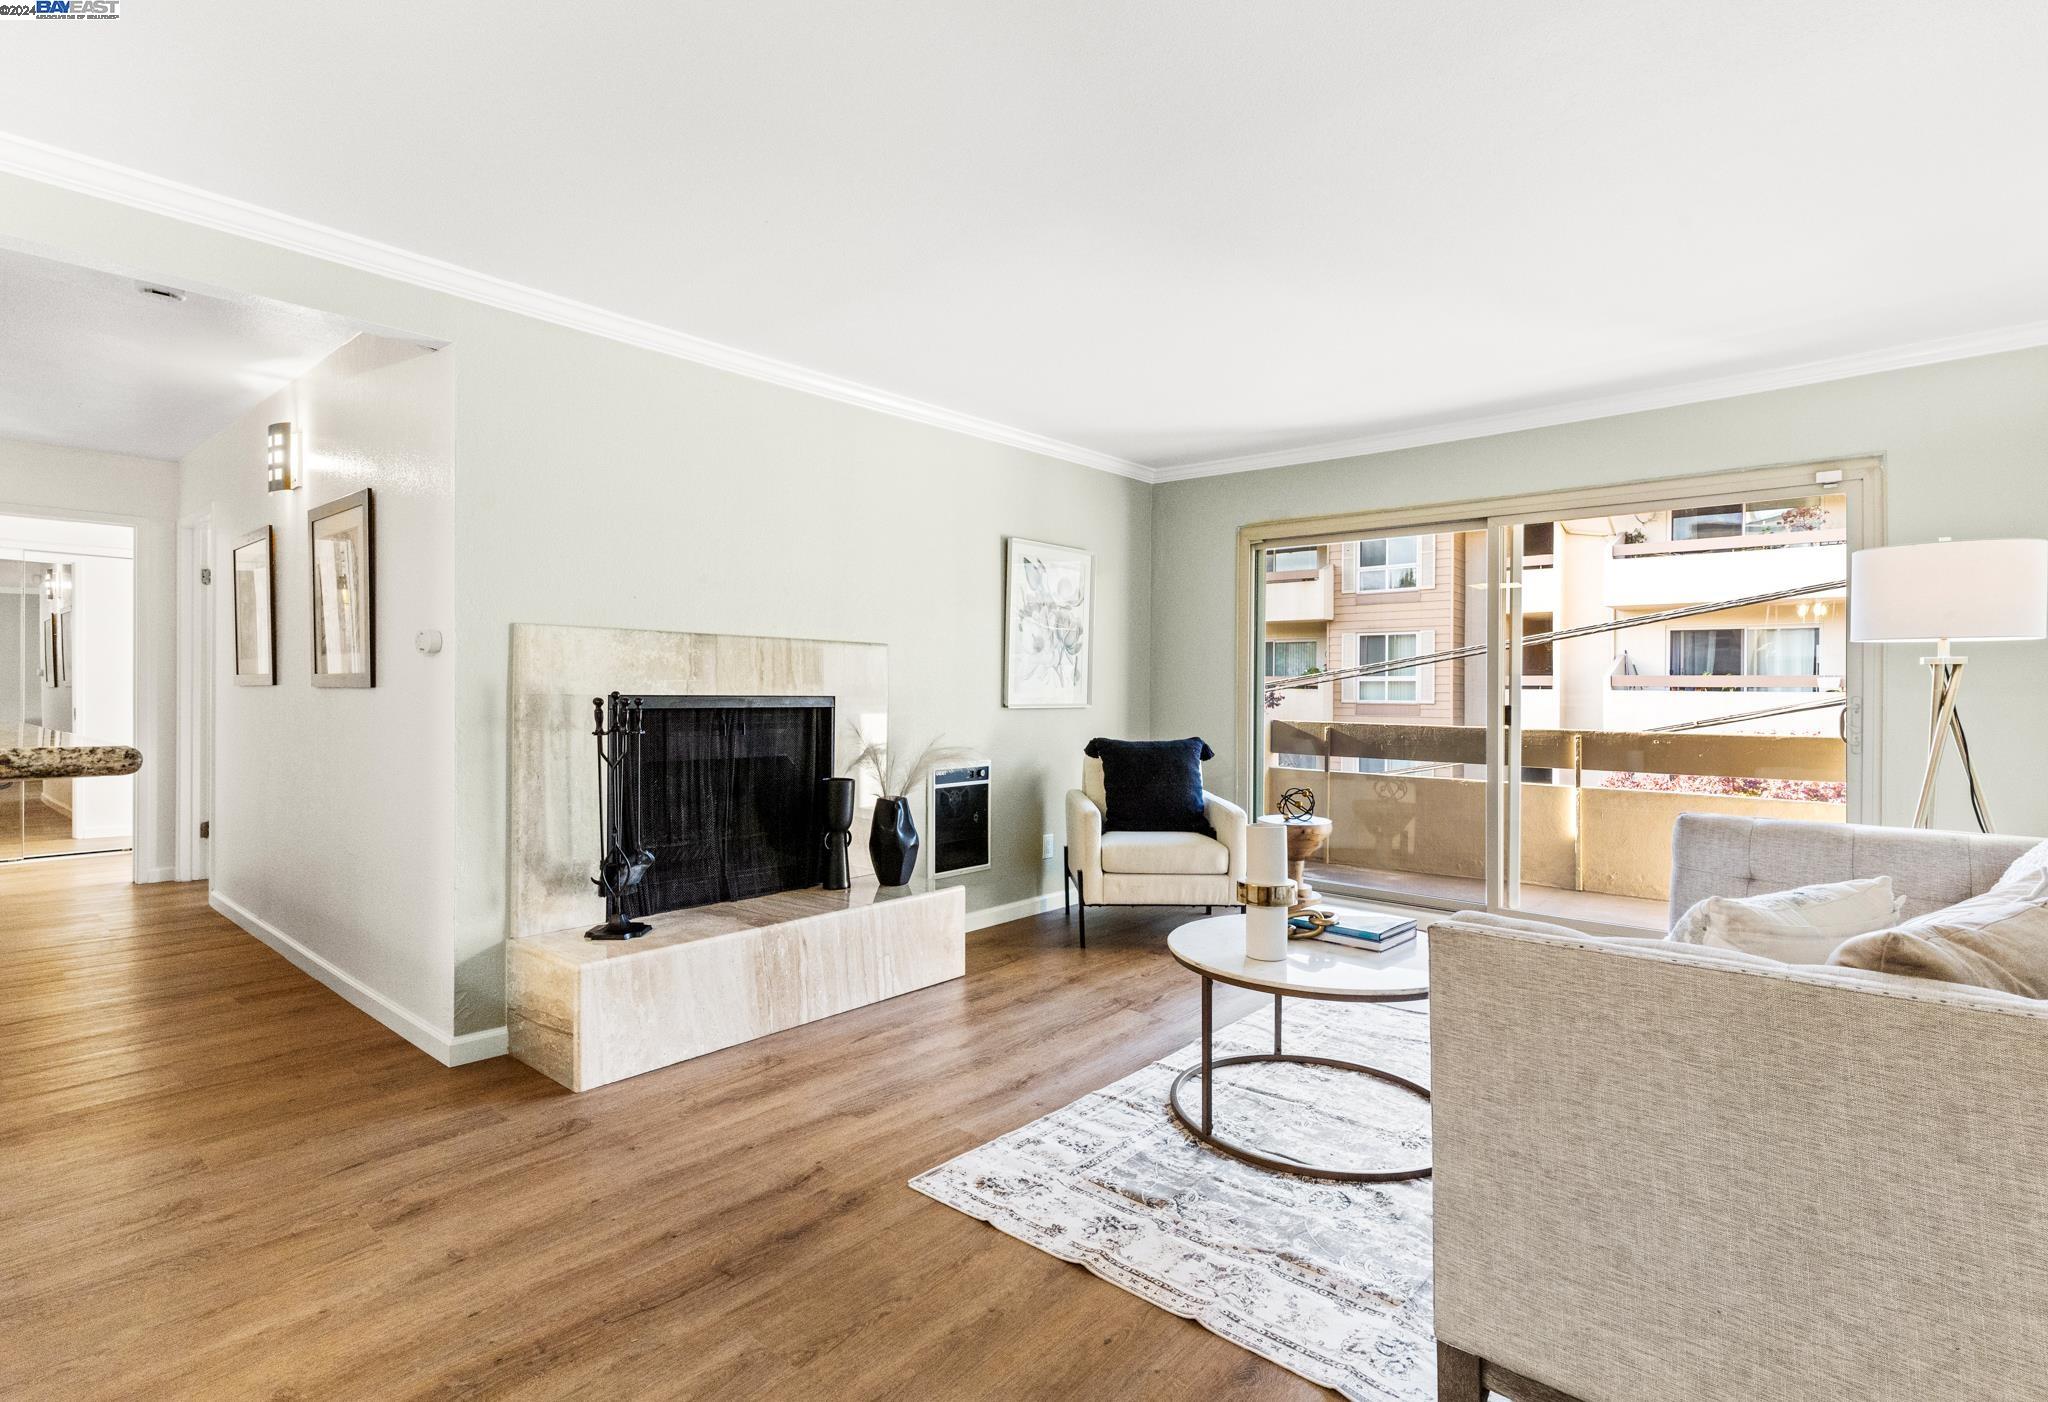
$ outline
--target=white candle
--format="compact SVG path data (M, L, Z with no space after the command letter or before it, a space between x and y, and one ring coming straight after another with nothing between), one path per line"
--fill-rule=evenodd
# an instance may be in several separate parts
M1246 882L1252 885L1277 885L1288 880L1287 833L1281 825L1259 822L1250 825L1246 833L1247 851Z

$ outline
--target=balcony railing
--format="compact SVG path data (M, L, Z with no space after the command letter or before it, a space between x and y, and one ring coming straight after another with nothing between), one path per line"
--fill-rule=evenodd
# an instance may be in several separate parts
M1265 577L1265 615L1268 623L1279 623L1329 621L1334 617L1334 568L1327 564L1314 571L1270 572Z
M1526 729L1520 758L1524 771L1548 770L1557 782L1522 784L1522 873L1526 905L1591 919L1661 928L1661 913L1655 903L1667 899L1671 829L1682 812L1709 812L1842 822L1846 748L1836 736L1546 729ZM1287 769L1268 761L1265 802L1270 812L1284 788L1307 787L1317 794L1317 812L1334 822L1319 874L1336 880L1360 872L1367 884L1478 903L1484 900L1486 731L1483 727L1272 720L1268 726L1268 753L1315 756L1320 770ZM1347 759L1390 760L1423 767L1404 773L1337 772L1329 762Z

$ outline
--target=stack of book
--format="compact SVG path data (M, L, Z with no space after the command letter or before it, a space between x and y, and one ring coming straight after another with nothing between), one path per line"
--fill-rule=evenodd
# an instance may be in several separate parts
M1314 938L1345 947L1373 951L1383 951L1409 943L1414 939L1417 927L1413 919L1400 915L1361 911L1344 912L1339 922L1322 929ZM1315 929L1314 921L1298 915L1289 922L1295 930Z

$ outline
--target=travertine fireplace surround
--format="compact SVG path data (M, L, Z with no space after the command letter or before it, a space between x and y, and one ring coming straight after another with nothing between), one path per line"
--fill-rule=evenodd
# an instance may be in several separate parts
M852 892L793 892L654 916L652 933L628 944L584 942L581 931L603 918L602 903L590 881L597 857L597 778L590 700L613 690L634 694L830 696L835 699L835 769L842 769L864 737L886 738L888 692L886 647L872 644L728 635L514 624L510 644L510 942L506 967L511 1053L573 1089L581 1090L952 978L964 973L965 894L959 887L877 890L863 846L875 794L861 792L854 828Z

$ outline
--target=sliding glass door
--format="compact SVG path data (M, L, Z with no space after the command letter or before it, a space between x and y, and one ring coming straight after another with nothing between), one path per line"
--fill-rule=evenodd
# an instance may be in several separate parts
M1658 488L1623 488L1498 503L1481 519L1380 525L1367 517L1341 531L1254 544L1253 569L1259 806L1272 813L1287 787L1307 788L1333 829L1308 875L1325 891L1423 904L1481 906L1618 930L1664 930L1671 828L1680 814L1697 811L1834 823L1852 817L1870 777L1860 742L1864 685L1846 640L1846 556L1875 514L1876 464L1858 463L1738 474Z

